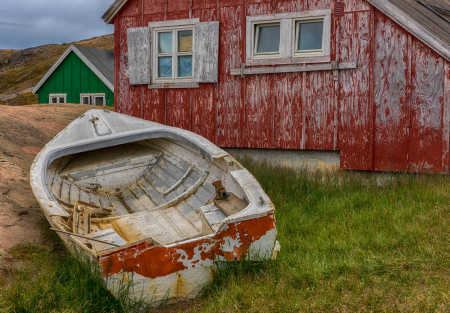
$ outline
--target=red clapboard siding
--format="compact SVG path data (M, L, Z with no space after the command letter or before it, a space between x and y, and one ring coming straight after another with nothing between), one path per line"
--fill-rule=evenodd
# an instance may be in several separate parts
M136 117L142 116L140 97L140 92L139 88L134 88L130 87L127 71L128 71L127 50L127 29L133 27L139 26L138 17L125 16L120 18L119 23L119 49L123 52L119 56L119 74L118 81L119 85L117 89L119 90L118 102L120 107L120 111Z
M348 13L341 17L340 25L339 44L338 53L340 62L356 62L358 67L356 70L340 72L340 96L340 108L339 145L341 152L341 167L345 169L356 169L363 170L372 169L372 154L373 122L372 109L370 105L370 84L371 60L372 56L371 47L370 26L369 22L371 18L371 12L360 12L356 13Z
M375 144L375 170L406 170L407 168L410 116L410 94L409 89L411 72L409 58L409 42L410 36L393 22L380 13L376 13L376 19L375 44L376 46L374 75L375 93L376 117Z
M445 76L443 59L438 56L422 43L414 39L413 44L412 63L413 65L412 74L414 89L413 88L411 108L412 112L410 141L409 164L411 170L416 171L439 172L443 170L442 165L443 150L442 137L442 123L444 100L445 93L444 88Z
M233 3L241 1L220 1L219 15L220 27L220 31L219 58L219 82L217 88L218 97L217 134L216 144L225 147L241 147L245 146L243 129L244 121L244 102L241 96L241 82L239 77L230 75L231 68L240 68L242 63L240 51L245 44L242 39L243 33L242 20L244 12L243 7L239 5L231 6Z
M444 172L450 172L450 63L445 61L445 81L444 88L445 96L443 111L443 139L442 137L443 143L443 154L442 167Z
M336 0L137 0L130 0L115 18L115 102L117 111L162 123L191 130L224 147L341 151L341 168L361 170L450 172L450 64L397 24L363 0L346 0L343 17L332 16L331 45L331 59L340 62L355 62L358 69L339 71L337 85L332 71L257 75L241 77L230 75L231 69L240 68L246 59L246 16L324 9L334 10ZM127 52L126 31L128 27L146 26L150 22L198 17L202 21L220 21L219 83L215 84L201 84L199 88L187 89L150 89L146 86L130 86L127 75Z

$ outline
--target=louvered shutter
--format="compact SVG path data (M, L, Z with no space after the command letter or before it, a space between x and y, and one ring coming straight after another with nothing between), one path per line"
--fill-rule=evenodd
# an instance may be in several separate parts
M127 29L128 58L128 73L131 85L136 85L149 84L151 75L151 33L149 27L140 27L138 28L131 28Z
M195 35L194 58L194 77L196 82L201 83L218 83L218 67L219 59L218 61L219 39L219 22L203 22L195 25Z

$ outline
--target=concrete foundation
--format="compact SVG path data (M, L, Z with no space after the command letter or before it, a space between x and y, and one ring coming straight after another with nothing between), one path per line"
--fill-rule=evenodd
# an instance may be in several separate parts
M229 153L238 159L247 157L257 161L267 162L272 165L286 167L296 169L319 170L333 171L340 169L340 153L332 151L305 151L283 150L259 149L224 149Z

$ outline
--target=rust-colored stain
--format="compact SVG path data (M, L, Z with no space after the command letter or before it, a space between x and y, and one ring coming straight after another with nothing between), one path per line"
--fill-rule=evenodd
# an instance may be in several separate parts
M117 111L150 120L191 130L207 138L221 147L341 151L341 167L345 169L391 171L450 172L450 76L449 63L393 21L364 0L319 0L309 1L287 0L212 0L194 1L186 0L168 1L130 0L115 18L115 102ZM202 21L220 21L219 83L215 84L201 84L198 89L150 89L146 86L130 86L127 74L127 28L147 26L150 22L198 17ZM357 69L339 72L338 83L334 82L333 71L235 76L230 75L231 69L239 69L246 61L246 16L315 10L330 9L332 13L331 46L331 61L357 63Z
M221 256L230 261L240 260L247 255L247 251L252 243L260 239L269 231L275 229L275 220L273 215L269 215L261 218L231 224L223 231L218 233L212 238L193 241L178 245L168 248L144 242L107 255L101 256L99 261L103 269L104 276L107 277L122 272L133 272L148 278L153 278L165 276L179 271L194 267L202 261L209 260L213 261ZM222 247L227 239L236 240L239 244L233 246L233 251L223 251ZM201 258L193 260L196 254Z

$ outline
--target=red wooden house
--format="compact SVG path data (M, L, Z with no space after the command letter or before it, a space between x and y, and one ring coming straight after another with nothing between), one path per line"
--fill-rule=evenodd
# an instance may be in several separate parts
M341 168L360 170L430 172L450 173L450 2L446 0L150 0L116 0L104 15L104 21L115 24L115 105L117 111L166 124L191 130L226 148L340 151Z

